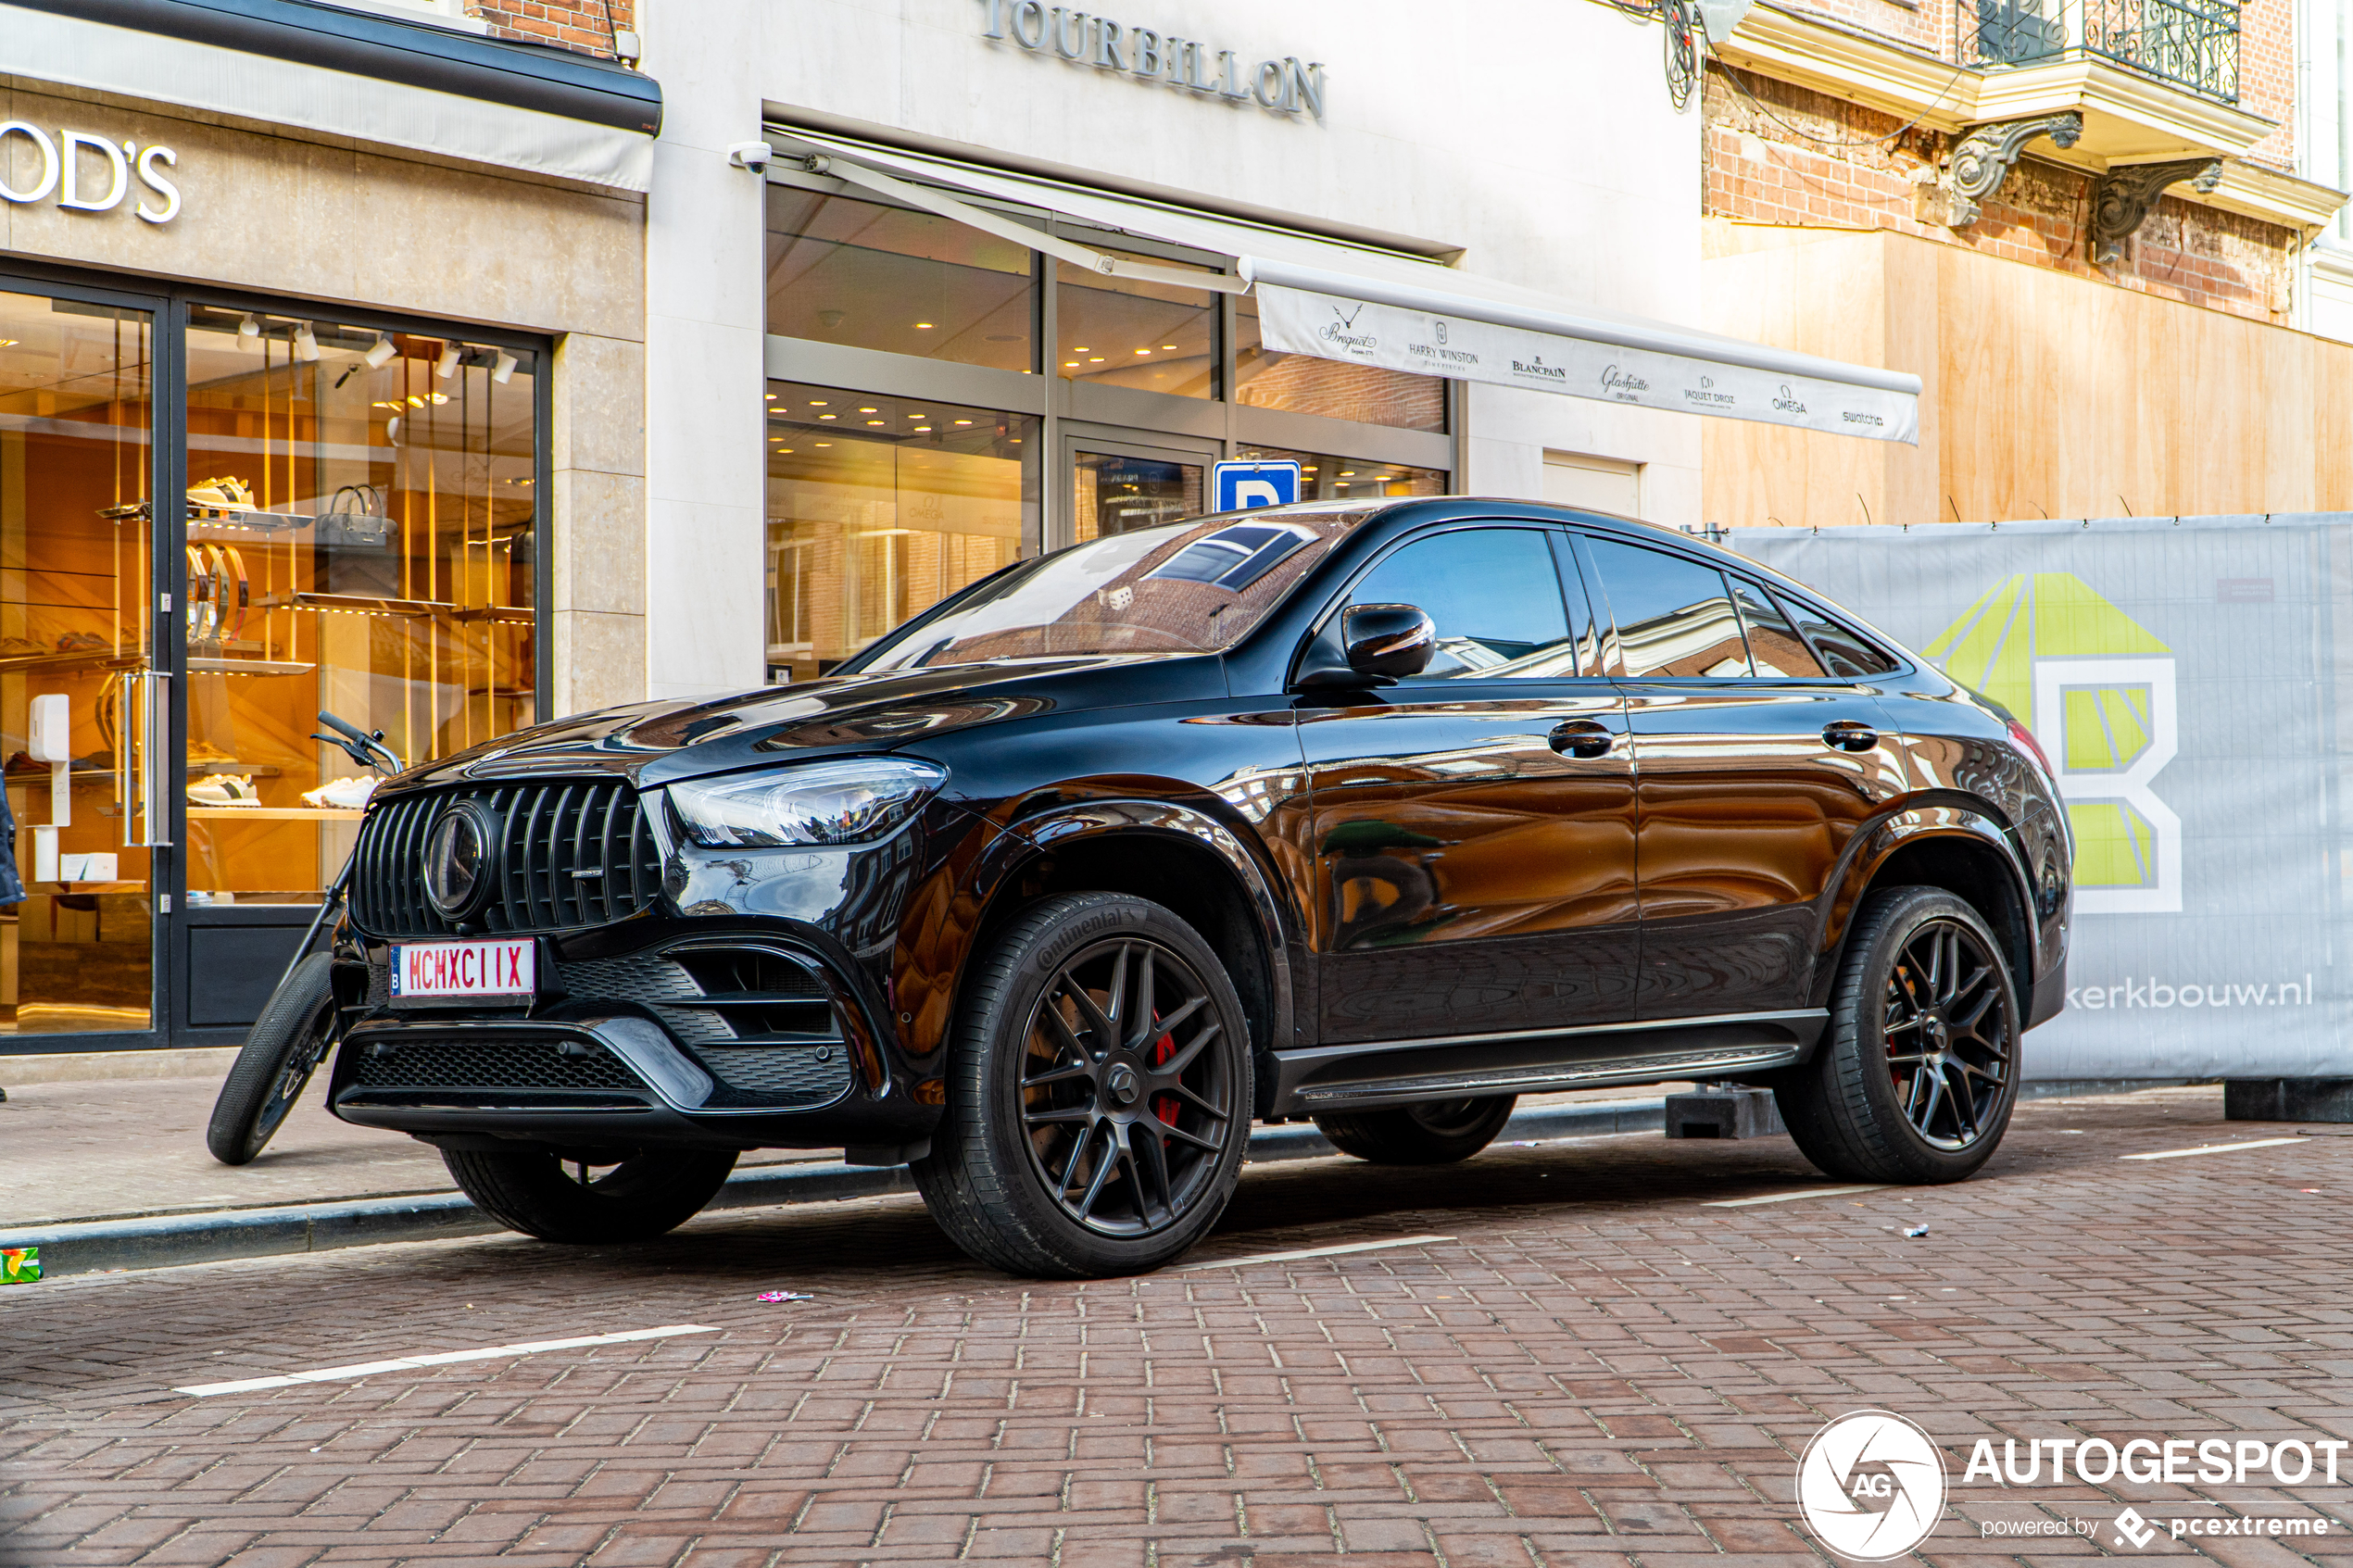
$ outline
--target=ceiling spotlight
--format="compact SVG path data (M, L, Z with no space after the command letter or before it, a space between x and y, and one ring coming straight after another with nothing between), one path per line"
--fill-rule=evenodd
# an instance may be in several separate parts
M380 369L396 355L397 350L389 334L380 334L376 341L363 355L364 363L371 369Z
M462 355L461 345L455 342L447 342L436 362L434 374L439 379L448 379L454 375Z
M398 437L401 417L396 416L386 421L386 439L389 444L397 446Z
M249 348L258 340L261 331L260 323L253 314L247 313L242 318L237 328L237 333L240 348Z
M305 362L316 362L320 357L320 352L310 322L297 322L293 336L293 354L296 359Z
M515 355L500 349L496 354L490 375L491 382L502 385L509 383L519 362Z

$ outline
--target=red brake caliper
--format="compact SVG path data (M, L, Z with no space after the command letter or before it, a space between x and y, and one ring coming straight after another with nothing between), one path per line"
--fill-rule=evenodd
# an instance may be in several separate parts
M1176 1096L1164 1095L1155 1098L1152 1104L1154 1114L1166 1124L1176 1125L1179 1105ZM1164 1034L1153 1044L1151 1058L1154 1067L1164 1065L1175 1055L1176 1047L1172 1034Z

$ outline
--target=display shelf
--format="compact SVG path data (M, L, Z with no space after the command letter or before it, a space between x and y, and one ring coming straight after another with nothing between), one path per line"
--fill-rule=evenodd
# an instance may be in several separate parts
M143 894L149 890L145 881L116 881L63 883L57 882L34 882L26 884L28 893L45 896L74 895Z
M286 608L404 617L426 617L444 612L457 612L458 607L453 603L384 596L304 591L277 595L258 600L250 608L258 609Z
M496 624L530 626L536 621L535 611L526 607L497 606L485 606L458 609L451 618L460 623L487 621Z
M242 807L192 804L186 807L186 816L191 820L213 821L244 820L276 822L309 821L358 821L366 815L364 809L329 807Z
M257 676L287 676L313 673L317 668L316 663L252 659L202 658L191 656L185 663L189 673L215 673Z
M0 672L7 672L103 668L120 670L145 669L145 661L136 654L103 648L37 654L21 654L0 656Z

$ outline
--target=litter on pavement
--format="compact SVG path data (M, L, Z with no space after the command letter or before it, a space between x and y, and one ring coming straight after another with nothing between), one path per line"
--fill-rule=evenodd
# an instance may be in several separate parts
M28 1284L41 1281L43 1274L38 1248L0 1248L0 1284Z
M1905 1228L1903 1234L1906 1237L1916 1238L1929 1235L1929 1228L1925 1223L1917 1226Z
M785 1290L772 1290L759 1295L757 1300L765 1303L777 1303L814 1299L813 1295Z

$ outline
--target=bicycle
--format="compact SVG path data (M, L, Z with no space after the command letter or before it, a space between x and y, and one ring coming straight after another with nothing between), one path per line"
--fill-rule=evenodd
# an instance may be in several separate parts
M246 1164L259 1155L284 1121L312 1075L336 1043L336 1016L331 985L331 953L310 951L322 930L332 931L346 899L353 862L348 858L323 896L318 911L225 1078L208 1127L207 1145L214 1158L231 1166ZM335 746L359 764L388 779L402 771L402 760L384 745L382 731L370 734L326 711L317 717L333 734L309 737Z

